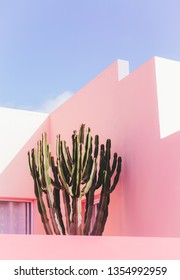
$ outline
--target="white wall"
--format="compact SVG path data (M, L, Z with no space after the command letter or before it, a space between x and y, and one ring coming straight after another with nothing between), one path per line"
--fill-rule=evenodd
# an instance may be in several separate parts
M5 108L0 107L0 174L4 170L20 150L35 132L48 116L48 114L20 110Z
M162 58L157 57L155 58L156 72L157 91L158 97L159 115L160 129L161 139L167 136L180 130L180 62L170 60Z

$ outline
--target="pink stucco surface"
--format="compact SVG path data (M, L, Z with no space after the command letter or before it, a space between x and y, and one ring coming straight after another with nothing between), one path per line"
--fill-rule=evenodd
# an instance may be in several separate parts
M105 142L106 138L111 138L112 142L112 149L122 156L122 172L119 184L112 195L109 214L109 218L106 226L105 235L148 236L180 236L180 220L179 216L180 210L180 175L179 171L180 161L180 151L179 146L180 134L179 132L160 140L159 116L158 107L155 64L155 59L152 59L122 80L118 82L117 73L117 61L113 64L96 78L79 91L78 93L62 106L51 114L50 118L51 124L51 138L53 147L55 147L55 136L60 132L63 138L70 139L71 134L74 129L78 129L81 123L84 123L91 128L92 134L99 134L101 142Z
M40 234L44 232L37 209L33 189L33 182L29 172L27 161L27 151L36 145L37 140L41 138L41 133L45 130L48 134L48 140L52 145L52 153L55 154L55 143L58 132L71 146L71 136L73 129L79 129L82 122L91 128L92 135L99 134L101 144L109 137L112 141L112 150L122 156L122 171L118 186L112 194L108 219L104 235L114 236L114 241L107 239L113 243L134 242L138 240L152 244L165 244L165 242L174 248L179 245L179 239L149 239L149 237L180 237L180 174L179 170L180 162L180 131L160 139L159 113L157 95L157 82L155 58L153 58L126 77L118 82L118 62L114 63L92 81L84 87L69 100L51 114L45 122L22 149L0 176L0 199L31 199L34 204L34 233ZM16 239L22 238L22 242L36 242L38 237L30 237L16 236ZM119 238L116 236L147 237L147 239L129 239ZM41 236L42 245L47 241L47 236ZM88 242L98 242L99 238L90 238ZM59 240L70 240L63 237ZM5 238L1 235L0 242ZM118 256L119 245L116 252Z
M129 260L136 260L141 259L145 260L158 259L164 260L173 259L180 259L180 238L174 238L130 237L107 236L99 237L75 236L64 236L28 235L1 235L0 242L1 251L0 254L0 260L47 260L45 259L52 260L122 260L120 259Z

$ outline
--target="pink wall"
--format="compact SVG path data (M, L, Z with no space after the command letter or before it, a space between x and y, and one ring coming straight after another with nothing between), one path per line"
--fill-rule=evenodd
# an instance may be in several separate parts
M122 156L122 171L119 184L112 194L109 215L104 235L142 236L180 237L180 174L179 170L180 162L180 131L162 139L160 137L158 104L157 95L155 59L152 59L122 80L118 82L118 63L116 62L94 79L63 105L54 111L23 148L0 176L0 198L5 199L26 199L34 201L34 233L44 233L36 205L33 189L33 182L29 172L27 161L27 151L36 146L37 140L40 139L43 131L47 132L55 154L55 140L58 133L71 144L71 134L74 129L79 129L81 122L90 127L93 135L99 134L101 144L108 138L112 138L112 149Z
M180 195L180 177L179 168L180 164L179 133L177 133L164 139L160 139L159 122L155 68L155 59L152 59L146 63L121 81L117 80L117 61L95 79L82 89L73 97L62 106L50 115L51 125L51 138L53 146L55 146L55 136L60 132L65 139L70 139L71 134L74 129L78 129L81 123L84 123L91 128L93 134L99 133L100 141L104 142L106 138L112 138L112 148L121 155L123 160L122 165L122 171L120 183L112 195L110 209L109 219L107 223L105 234L110 235L145 236L180 236L180 205L179 201Z
M115 90L118 83L118 63L116 62L110 66L110 67L97 77L85 87L58 109L50 115L51 129L51 139L53 147L53 151L55 154L55 144L56 136L59 132L65 140L71 144L71 136L74 129L79 129L81 123L85 123L87 127L91 128L92 135L99 134L101 143L105 143L107 138L111 138L113 150L121 154L121 146L115 134L117 128L116 123L117 117L119 113L114 106L115 101L114 100ZM114 201L111 206L110 216L107 222L106 230L105 234L110 235L120 235L120 199L120 186L117 186L117 188L112 195L112 201Z
M116 236L112 237L108 236L99 237L75 236L61 236L23 235L1 235L0 242L1 251L0 256L0 260L75 260L133 260L131 259L138 260L158 260L180 259L180 240L177 238L160 238L120 237Z

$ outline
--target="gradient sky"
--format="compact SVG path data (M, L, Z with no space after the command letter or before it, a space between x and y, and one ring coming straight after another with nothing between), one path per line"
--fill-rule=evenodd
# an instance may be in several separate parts
M0 106L19 108L31 110L38 110L45 107L50 103L58 101L64 95L70 95L78 90L118 58L129 60L130 64L130 71L132 71L155 55L180 61L180 0L174 0L93 0L87 1L81 0L0 0Z

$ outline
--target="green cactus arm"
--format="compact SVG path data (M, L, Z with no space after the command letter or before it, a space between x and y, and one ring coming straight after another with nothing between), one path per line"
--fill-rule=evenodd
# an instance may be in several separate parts
M58 169L56 165L55 164L54 158L52 155L51 160L51 165L54 178L54 180L51 179L51 183L54 187L55 188L60 190L61 188L62 190L62 187L58 177Z
M91 188L95 174L96 174L97 166L97 161L95 157L93 160L93 162L91 172L90 177L84 188L81 190L81 196L85 195L89 190Z
M60 189L58 189L54 188L53 192L54 200L53 207L57 213L58 214L58 218L60 225L60 226L62 230L62 234L65 235L66 233L64 224L63 219L62 213L61 210L61 204L60 193Z
M74 196L72 199L71 209L71 213L70 230L70 234L73 235L82 235L82 211L81 198L79 197Z
M72 136L73 154L73 159L72 178L72 186L73 184L72 191L74 196L79 197L80 195L80 188L82 181L83 163L84 155L85 153L83 148L84 144L84 129L85 125L83 124L82 124L79 131L79 132L78 136L76 131L75 130Z
M32 158L30 153L28 150L28 162L31 176L33 177L33 173L32 162Z
M70 157L70 153L69 155L68 150L66 146L66 141L61 141L61 151L63 160L69 174L70 177L72 173L72 163L71 165L72 159Z
M95 188L91 188L87 194L86 195L86 209L84 221L84 229L83 234L85 235L89 235L90 231L91 221L93 210L94 200L94 196Z
M101 193L97 216L96 219L91 235L102 235L108 215L108 207L110 200L110 194L115 188L118 182L120 173L121 171L121 157L119 157L118 160L117 168L116 173L112 187L110 187L110 172L109 168L103 172L104 176L103 177L103 186L101 192ZM109 167L107 164L106 167L108 166ZM116 154L115 157L116 159Z
M108 205L107 200L109 195L108 195L106 190L108 189L109 185L109 175L107 170L104 170L103 175L103 182L101 191L100 196L100 201L99 201L97 214L93 229L91 233L91 235L102 235L102 230L101 232L102 226L102 222L104 218L104 212L107 211Z
M34 192L36 197L38 210L40 214L41 218L46 234L53 234L49 221L47 214L45 205L43 199L42 194L42 190L40 187L39 174L38 174L36 162L35 157L35 150L33 149L32 148L31 155L29 151L28 154L28 158L30 166L31 174L34 180Z
M94 226L92 231L90 235L102 235L101 229L102 227L102 223L104 216L104 211L106 211L107 207L107 194L106 196L103 192L101 195L100 201L98 206L98 210Z
M114 153L113 160L112 169L111 167L110 176L112 177L113 174L116 168L117 164L117 153Z
M81 159L82 151L82 147L79 142L78 140L77 150L77 154L76 167L76 174L75 187L75 191L74 195L77 197L79 197L80 193L81 176Z
M37 146L37 152L35 149L35 158L37 162L37 168L39 175L39 179L41 183L40 182L39 186L44 192L46 192L46 185L44 175L44 165L42 163L42 153L43 155L42 148L42 141L38 141Z
M73 144L72 142L73 148L72 146L73 160L72 177L72 192L73 196L76 196L76 191L77 191L76 187L77 183L77 165L78 151L79 147L78 149L78 138L77 133L75 130L72 136L72 140Z
M59 133L56 138L56 158L59 159L60 159L61 153L61 149L60 145L61 141L61 137Z
M72 156L73 164L76 160L77 150L77 132L75 131L73 131L72 138Z
M100 227L99 226L98 233L96 234L101 235L102 235L105 227L106 222L108 217L108 211L109 213L108 208L110 201L110 196L109 194L106 198L106 207L104 207L103 215Z
M57 211L53 206L54 204L54 198L52 189L51 185L50 168L51 158L50 147L47 143L47 137L46 133L43 133L42 138L42 164L44 168L43 169L43 174L46 186L46 197L48 205L52 223L55 234L63 234L63 230L60 224Z
M72 156L73 164L71 177L72 181L71 183L72 185L72 195L74 196L76 192L76 184L77 168L77 159L78 147L78 143L77 132L75 131L73 131L72 138Z
M84 174L82 180L82 185L86 184L89 180L92 168L93 162L92 156L89 156L87 166Z
M46 234L51 235L53 234L49 221L47 214L46 209L42 196L42 191L40 187L38 186L37 185L36 178L34 181L34 191L36 196L37 202L38 211L39 211L41 218Z
M71 230L71 234L80 235L82 235L82 206L81 197L73 197L72 202L72 218L70 226Z
M60 139L60 135L61 134L57 135L56 142L56 152L57 162L57 166L59 178L61 182L62 185L67 192L71 196L73 196L72 191L66 179L66 177L63 169L62 154L62 141Z
M109 139L107 139L106 144L106 154L105 155L106 161L108 164L111 158L111 140Z
M94 151L94 158L97 158L98 157L99 145L99 136L97 135L95 135L94 146L95 146Z
M70 151L68 146L66 146L67 158L68 156L69 163L71 167L72 170L73 162L72 157L70 153Z
M76 161L74 161L74 165L76 166L76 179L74 180L75 186L75 196L78 197L80 196L80 187L82 182L82 178L83 162L84 155L85 153L83 148L84 140L84 132L85 126L86 125L82 124L79 131L79 135L77 137L77 146Z
M100 157L99 170L97 178L96 187L97 190L102 184L103 182L103 173L106 167L105 154L104 145L101 145L100 150Z
M83 159L83 164L82 177L84 177L84 173L85 174L88 163L88 160L91 155L92 151L92 136L90 134L90 130L88 127L86 138L85 151L82 161Z
M61 183L64 188L70 196L73 196L72 190L70 186L67 184L65 175L64 174L62 167L62 165L59 159L57 161L58 172Z
M52 171L54 176L54 180L51 180L52 185L53 183L54 188L53 190L54 202L53 206L56 210L58 214L58 218L62 229L62 233L65 234L66 234L65 230L64 221L63 223L63 218L61 210L61 200L60 191L62 188L62 187L58 178L58 171L57 166L55 166L54 158L55 157L51 156L51 163Z
M85 128L85 124L81 124L79 131L79 142L82 144L84 144L84 138Z
M112 193L114 190L119 180L120 175L121 171L122 158L120 157L119 156L118 161L116 173L116 176L114 177L114 181L110 189L109 189L108 193Z
M28 154L30 167L32 177L34 178L34 175L37 180L38 180L39 184L38 185L44 193L46 191L44 187L44 184L42 182L41 171L42 170L38 167L42 165L39 164L39 149L38 147L36 151L36 149L32 149L31 151L31 155L30 156L30 151ZM33 168L33 167L35 168L34 171L36 174L32 174ZM38 172L38 177L35 175L37 175Z
M77 153L76 164L75 162L76 166L76 175L75 186L76 184L75 189L75 196L79 197L80 195L80 187L82 179L82 158L83 154L82 147L82 142L81 144L82 139L80 138L82 138L81 134L79 134L77 140Z
M62 188L62 194L64 206L65 213L66 223L66 230L67 234L70 234L70 229L71 213L70 201L70 197L69 195L64 188L63 190Z

